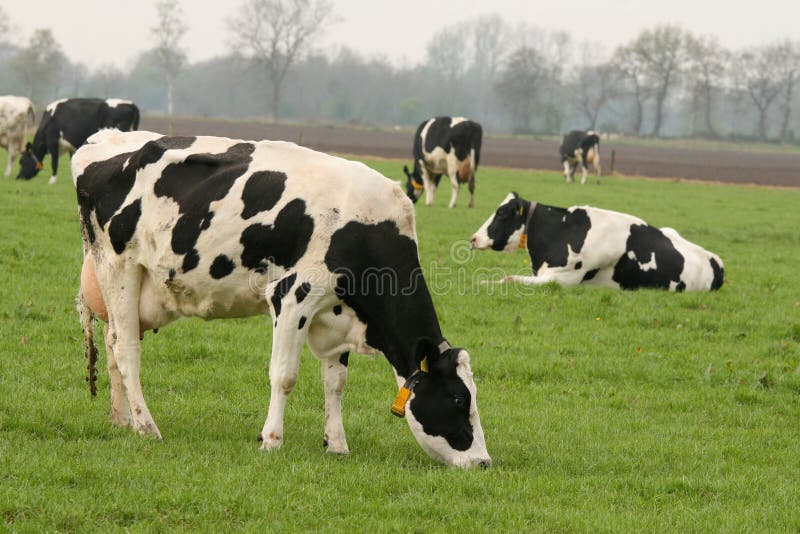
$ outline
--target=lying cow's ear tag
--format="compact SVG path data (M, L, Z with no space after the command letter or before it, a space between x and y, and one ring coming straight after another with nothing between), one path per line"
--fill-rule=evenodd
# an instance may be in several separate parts
M520 206L517 212L517 214L521 216L522 214L523 216L523 211L524 211L522 206Z
M391 413L396 416L401 418L405 416L405 406L410 396L411 391L404 386L400 388L400 389L391 407Z
M520 238L519 247L520 249L524 249L526 248L527 238L527 234L522 234Z
M423 372L427 373L429 372L429 368L427 358L427 356L421 360L420 365L420 370Z
M37 170L41 170L43 168L43 164L41 162L37 162L36 166Z

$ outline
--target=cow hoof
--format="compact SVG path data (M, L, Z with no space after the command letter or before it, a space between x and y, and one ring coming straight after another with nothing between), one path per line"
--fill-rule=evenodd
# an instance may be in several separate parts
M139 435L152 437L161 442L162 438L160 432L154 423L148 423L138 427L133 427Z
M345 455L349 454L349 449L345 441L330 441L326 438L323 438L323 444L326 449L326 453L341 455Z
M260 450L267 451L277 449L282 446L282 439L280 436L276 436L274 433L270 433L265 437L263 433L259 435L259 440L261 444L259 448Z
M51 185L55 184L57 180L56 176L52 176L49 180L48 184L49 183Z

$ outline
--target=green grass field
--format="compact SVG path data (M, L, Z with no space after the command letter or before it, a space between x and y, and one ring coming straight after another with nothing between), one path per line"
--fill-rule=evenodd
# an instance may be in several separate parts
M438 466L416 445L405 423L388 412L397 388L384 358L352 357L344 404L350 456L337 458L322 452L323 398L318 362L304 352L300 379L286 411L284 448L269 455L258 451L256 437L266 417L271 327L265 318L209 322L187 319L144 338L142 378L145 396L165 439L160 443L110 425L107 373L101 356L98 398L91 399L85 379L82 335L74 305L82 258L75 197L67 165L62 164L59 184L47 186L48 172L29 183L0 178L0 531L200 530L309 531L710 531L797 531L800 527L800 213L800 191L610 178L601 185L567 186L557 174L483 168L478 175L477 208L446 209L450 186L444 183L434 207L417 206L420 252L445 336L471 353L483 426L494 467L467 471ZM463 244L512 188L528 199L558 205L587 204L632 213L655 225L668 226L723 257L727 279L719 293L678 294L655 291L621 292L603 288L489 288L469 283L477 275L500 267L507 272L528 271L527 256L484 251L470 257ZM401 162L367 161L388 176L400 179Z

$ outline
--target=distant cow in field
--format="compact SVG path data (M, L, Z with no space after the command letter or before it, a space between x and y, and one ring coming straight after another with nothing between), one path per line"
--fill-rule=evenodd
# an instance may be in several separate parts
M259 438L263 450L279 447L283 441L284 407L297 379L304 343L321 362L325 401L324 443L330 453L347 453L341 402L350 351L384 354L392 367L400 390L390 411L407 419L411 431L423 449L434 458L448 464L465 467L490 464L476 403L476 391L467 351L451 347L443 336L419 262L413 206L399 185L363 165L284 142L235 140L216 137L164 137L155 133L102 130L73 155L72 168L80 210L85 254L79 302L90 365L90 384L94 383L93 313L107 322L105 336L110 384L112 421L142 433L161 437L143 397L139 377L142 332L158 328L187 315L211 319L271 314L273 330L269 375L271 390L268 414Z
M8 96L0 96L0 145L8 151L8 159L4 175L10 176L13 164L18 155L24 150L28 128L32 128L35 120L35 114L33 104L29 99L24 97L6 95Z
M510 192L495 212L471 238L474 248L511 252L519 248L527 248L533 272L532 276L510 276L505 280L529 284L556 282L567 287L580 284L597 285L623 289L658 288L674 291L703 291L719 289L723 283L724 272L722 260L718 256L683 238L672 228L656 228L631 215L587 206L577 206L564 209L527 201Z
M597 133L593 131L589 131L573 130L564 136L561 146L559 147L564 174L567 182L571 184L574 180L574 173L579 165L582 172L581 184L586 184L588 165L593 165L597 178L598 184L601 172L599 148L599 137Z
M140 116L138 107L130 100L87 98L61 99L49 104L46 108L34 137L33 144L28 143L21 157L19 178L30 179L37 175L43 164L44 156L49 153L51 158L52 175L49 181L50 185L56 182L59 153L73 153L93 134L102 129L115 128L124 131L138 130Z
M413 149L414 166L412 172L404 165L404 171L407 177L407 194L412 201L416 202L424 189L426 196L426 205L433 205L435 192L439 184L442 174L446 174L450 179L452 184L451 199L448 207L453 208L456 204L460 184L468 184L470 195L469 207L474 207L475 176L479 164L482 139L482 128L480 124L462 117L435 117L427 120L420 124L414 136Z

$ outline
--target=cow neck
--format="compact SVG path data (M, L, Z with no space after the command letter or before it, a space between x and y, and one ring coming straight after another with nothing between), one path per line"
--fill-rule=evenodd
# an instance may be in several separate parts
M40 163L43 160L47 152L47 146L43 135L39 135L40 131L44 131L41 128L36 134L33 141L32 145L33 149L32 150L33 154Z
M529 233L530 228L529 227L533 212L537 204L535 201L525 201L529 203L525 221L523 228L523 233L521 237L519 248L524 249L527 247L527 237Z
M427 287L423 287L423 291L418 291L410 304L408 300L411 296L405 297L401 303L399 298L386 300L388 302L396 304L398 309L393 313L381 314L381 318L374 322L384 323L383 318L399 316L400 320L392 323L380 324L378 328L382 335L383 346L382 351L398 375L407 378L421 367L417 354L417 345L426 338L435 345L439 346L446 341L442 335L436 314ZM413 310L413 312L402 312L405 310Z

